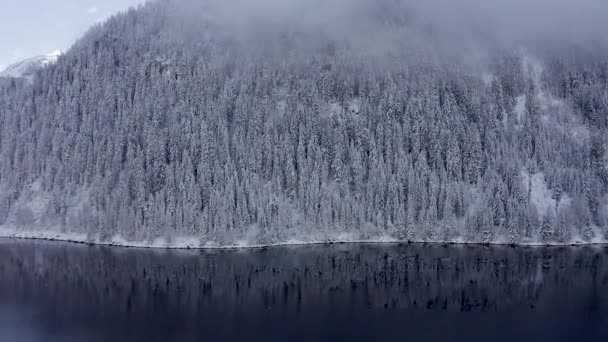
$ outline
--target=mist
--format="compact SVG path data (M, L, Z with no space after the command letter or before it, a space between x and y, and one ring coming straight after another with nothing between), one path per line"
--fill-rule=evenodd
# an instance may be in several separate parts
M413 56L417 61L430 58L464 62L474 66L487 60L486 56L524 50L537 55L586 51L596 55L598 51L608 51L608 24L605 18L608 13L608 2L601 0L584 0L576 2L561 0L461 0L457 1L445 0L231 0L167 0L171 9L168 22L173 24L173 40L180 41L187 46L200 42L202 37L212 38L215 42L246 49L240 54L253 55L260 54L264 57L289 54L304 57L317 54L320 49L331 48L353 59L360 58L378 60L382 63L401 62Z

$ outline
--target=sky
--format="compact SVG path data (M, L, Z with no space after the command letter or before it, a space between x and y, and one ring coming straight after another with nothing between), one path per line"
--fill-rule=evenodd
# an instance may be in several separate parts
M65 51L93 24L106 18L110 15L127 9L131 6L145 2L145 0L0 0L0 71L11 64L27 58L53 52L58 50Z

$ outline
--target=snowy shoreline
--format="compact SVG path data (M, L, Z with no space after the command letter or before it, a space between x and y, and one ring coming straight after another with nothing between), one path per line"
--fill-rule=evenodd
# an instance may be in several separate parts
M357 239L331 239L323 241L309 241L291 240L283 242L270 244L253 244L245 242L225 245L211 244L203 245L199 243L197 238L175 238L170 241L160 238L151 241L133 242L117 236L108 241L92 240L84 234L64 233L52 231L34 231L26 232L0 227L0 240L32 240L94 245L99 246L146 249L169 250L236 250L255 249L275 247L321 245L346 244L417 244L436 245L469 246L514 247L552 248L559 247L587 247L608 246L608 241L597 239L590 242L577 241L568 243L546 243L526 242L514 244L499 242L484 243L457 241L405 241L387 237L363 240Z

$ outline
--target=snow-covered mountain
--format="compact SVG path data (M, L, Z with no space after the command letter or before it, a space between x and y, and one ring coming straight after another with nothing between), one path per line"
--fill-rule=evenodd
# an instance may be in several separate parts
M35 71L41 68L56 62L61 53L60 51L54 51L54 52L47 54L30 58L16 63L8 67L4 70L0 71L0 77L15 77L13 78L27 77L31 76Z
M597 50L592 38L570 46L567 40L539 44L543 39L503 39L503 32L491 33L495 25L464 27L455 32L432 6L421 8L417 16L408 9L416 0L355 0L346 8L345 0L325 0L324 11L307 4L321 0L255 0L266 5L254 10L245 0L160 0L114 17L90 30L54 65L30 78L35 85L0 81L0 236L34 237L141 246L224 247L326 242L391 241L538 244L608 243L608 43ZM588 43L589 51L576 47Z

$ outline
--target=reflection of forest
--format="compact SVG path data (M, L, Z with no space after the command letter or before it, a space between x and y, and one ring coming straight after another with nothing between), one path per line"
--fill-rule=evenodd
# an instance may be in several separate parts
M607 249L595 248L557 249L456 247L405 245L395 246L345 245L281 248L244 251L197 252L132 250L57 244L6 241L0 244L0 297L2 303L23 306L44 306L43 310L56 310L63 314L73 315L83 310L95 310L101 315L111 312L114 317L165 311L184 318L192 318L203 309L234 313L262 306L289 312L318 308L332 303L350 310L407 308L425 310L482 311L549 309L561 303L593 310L605 310L608 297L608 276Z

